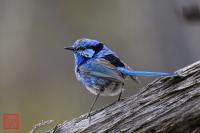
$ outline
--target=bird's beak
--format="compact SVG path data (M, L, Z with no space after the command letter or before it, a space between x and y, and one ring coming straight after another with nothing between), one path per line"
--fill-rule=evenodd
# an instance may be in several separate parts
M64 49L74 51L74 48L71 46L66 46L68 47L64 47Z

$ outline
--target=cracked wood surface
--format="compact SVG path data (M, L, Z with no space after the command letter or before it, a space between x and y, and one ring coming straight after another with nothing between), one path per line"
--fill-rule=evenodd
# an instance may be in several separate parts
M127 98L119 102L114 103L96 111L92 112L90 122L86 117L87 113L81 116L70 121L67 121L62 124L58 125L56 128L49 131L46 133L96 133L109 132L118 133L125 132L127 133L132 132L136 133L151 132L174 133L178 132L183 133L200 133L200 61L195 63L188 66L177 71L178 77L164 77L158 78L143 88L141 90L138 94Z

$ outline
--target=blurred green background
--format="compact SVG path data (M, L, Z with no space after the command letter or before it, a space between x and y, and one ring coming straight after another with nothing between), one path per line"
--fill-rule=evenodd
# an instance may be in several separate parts
M125 61L128 65L137 70L159 71L172 72L199 59L200 53L199 38L200 29L198 24L193 24L185 23L176 13L176 9L188 4L187 0L181 1L167 0L103 0L99 1L89 0L0 0L0 116L4 113L19 113L20 117L20 129L12 132L24 133L29 132L33 125L37 123L41 120L54 120L56 122L46 128L42 128L43 131L54 126L58 123L62 123L65 120L70 120L88 111L94 96L84 89L81 83L76 80L74 72L74 62L72 54L64 50L63 47L72 44L77 38L87 38L96 39L101 41L108 45L113 51L117 52L121 59ZM130 80L126 85L127 91L122 95L125 97L132 95L139 91L140 86ZM114 101L118 97L100 97L97 103L95 109L99 108ZM154 78L141 78L144 85ZM0 127L0 132L7 132Z

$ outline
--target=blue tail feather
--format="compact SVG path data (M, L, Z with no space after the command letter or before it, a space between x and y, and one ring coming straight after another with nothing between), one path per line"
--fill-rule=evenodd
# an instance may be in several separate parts
M176 76L177 74L176 73L172 73L158 72L154 72L140 71L131 71L126 69L122 67L117 67L117 70L126 75L133 76Z

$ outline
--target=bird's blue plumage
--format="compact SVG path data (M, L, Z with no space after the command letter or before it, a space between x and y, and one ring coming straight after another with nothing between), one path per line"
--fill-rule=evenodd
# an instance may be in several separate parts
M135 76L176 76L176 74L174 73L155 72L137 71L133 71L129 66L119 59L115 52L111 51L105 44L96 40L83 38L85 39L80 39L76 41L75 42L72 46L64 48L72 51L74 55L75 61L75 72L77 79L81 81L87 90L96 95L97 95L95 100L91 108L92 109L94 104L96 101L99 95L106 96L112 96L119 95L119 100L123 90L124 82L127 77L131 77L133 80L138 81L137 77Z
M80 80L87 89L92 93L96 95L99 93L100 95L105 96L113 96L119 94L120 94L123 89L124 82L127 77L131 77L133 79L137 80L137 76L174 76L177 74L173 73L155 72L137 71L133 71L129 66L119 59L115 52L111 51L105 44L96 40L83 38L85 39L80 39L76 41L75 42L72 46L68 47L65 48L71 50L72 50L73 53L75 58L75 72L78 80Z
M124 74L126 75L135 76L176 76L176 73L172 73L158 72L154 72L140 71L131 71L126 69L122 67L117 67L117 71L118 70Z

